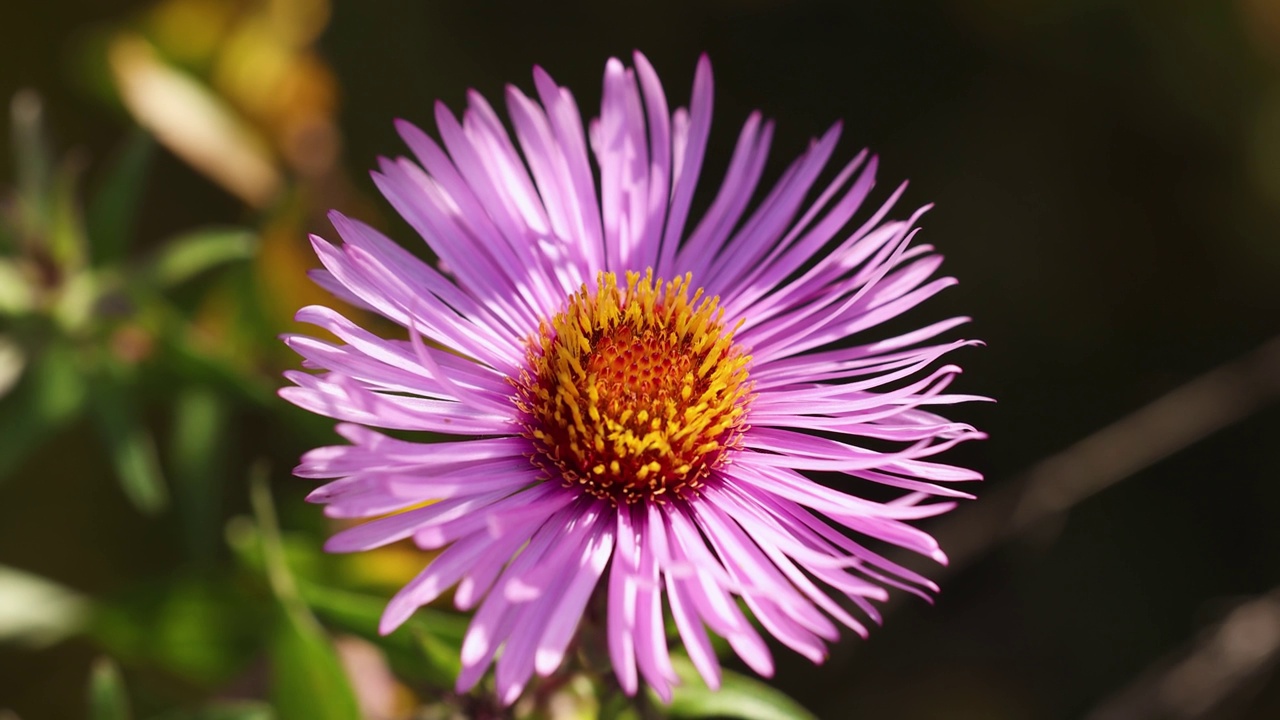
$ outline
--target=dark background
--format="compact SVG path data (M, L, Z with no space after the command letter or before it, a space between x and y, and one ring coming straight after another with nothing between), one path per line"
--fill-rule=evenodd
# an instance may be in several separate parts
M318 48L340 80L344 162L360 193L375 194L364 169L403 150L390 121L400 116L428 127L435 98L459 110L470 87L496 102L506 82L531 89L530 66L541 64L594 115L605 58L644 51L662 76L673 106L686 103L696 56L709 52L716 73L715 122L705 180L719 179L740 122L755 107L779 122L767 177L773 177L834 120L843 120L842 158L868 146L881 156L880 199L902 178L912 181L900 210L933 201L920 239L939 247L959 284L911 316L920 323L959 313L976 319L963 331L989 345L962 353L961 390L992 396L998 403L953 410L991 434L990 440L949 456L988 475L977 500L930 527L963 543L1008 526L1002 503L1039 477L1028 469L1072 445L1220 365L1245 378L1239 396L1208 408L1195 402L1164 406L1140 432L1123 435L1093 460L1153 454L1100 492L955 566L933 608L915 599L896 604L869 642L846 641L820 669L786 655L775 682L824 718L1074 718L1103 706L1125 688L1183 656L1239 604L1280 586L1280 501L1276 356L1230 366L1280 332L1280 11L1270 1L1092 0L873 2L717 1L697 3L338 2ZM61 451L80 442L75 428L25 463L20 482L0 487L0 559L94 593L165 573L174 559L143 520L132 519L99 471ZM57 142L101 156L130 128L126 115L94 98L77 78L77 47L100 24L128 16L145 2L69 0L37 7L8 2L0 11L0 97L26 86L41 90ZM56 717L80 694L89 651L62 647L33 656L0 649L0 706L9 693L25 718ZM173 157L161 152L141 223L143 242L195 223L243 221L246 210ZM1231 687L1227 700L1204 717L1280 717L1280 679L1271 673L1275 642L1253 677ZM304 446L292 437L265 440L258 434L237 440L238 454L261 443L284 462ZM1206 428L1207 437L1168 438L1186 423ZM1084 482L1107 471L1086 462L1071 467ZM1149 716L1197 717L1185 705ZM227 515L246 504L231 496Z

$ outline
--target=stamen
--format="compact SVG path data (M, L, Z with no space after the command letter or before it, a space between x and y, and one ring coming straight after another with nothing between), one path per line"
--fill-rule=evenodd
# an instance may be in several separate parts
M692 498L728 458L728 450L739 448L750 390L747 367L750 360L733 342L733 331L725 329L718 297L705 298L700 287L689 297L691 274L665 282L648 271L626 273L626 290L619 290L614 273L599 272L595 293L584 286L570 297L566 309L541 326L528 351L528 370L513 382L527 435L538 449L534 461L554 477L616 504Z

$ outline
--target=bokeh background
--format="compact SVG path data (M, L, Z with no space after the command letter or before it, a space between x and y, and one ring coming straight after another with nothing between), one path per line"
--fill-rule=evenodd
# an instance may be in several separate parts
M365 169L403 151L391 121L403 117L429 128L435 99L461 109L468 87L496 100L509 81L529 89L531 66L543 65L592 112L605 58L642 49L661 73L674 105L687 98L697 54L709 52L716 71L716 112L706 178L722 173L740 122L756 107L779 122L768 178L839 118L844 157L867 145L881 155L880 199L902 178L912 180L902 209L934 201L921 238L940 247L960 284L912 314L912 325L963 313L988 347L964 352L961 388L999 401L954 411L992 435L949 456L988 475L977 500L928 525L954 557L935 605L896 597L870 641L847 640L820 669L784 653L774 685L821 718L1280 718L1280 344L1280 4L1272 0L927 0L912 2L717 0L634 4L284 0L66 0L0 4L0 123L12 139L0 156L0 718L110 717L125 695L136 717L354 717L429 717L450 667L457 618L435 612L394 641L369 642L380 602L423 563L403 547L355 558L318 554L327 526L288 471L303 450L332 439L330 426L275 399L279 371L295 362L276 340L296 308L324 297L307 283L306 231L328 232L322 212L333 206L421 245L376 195ZM568 688L564 708L596 713L579 688Z

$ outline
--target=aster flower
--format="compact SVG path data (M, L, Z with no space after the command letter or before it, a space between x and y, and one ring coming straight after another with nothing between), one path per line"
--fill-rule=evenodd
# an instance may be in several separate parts
M331 214L342 245L311 238L322 265L313 277L335 295L405 327L406 339L379 338L328 307L308 306L296 318L332 333L340 344L295 334L285 340L317 374L290 371L283 398L334 419L348 443L307 452L295 474L305 478L336 478L310 495L334 518L376 518L331 537L331 552L362 551L406 539L438 555L388 603L380 629L388 633L453 587L456 607L475 612L463 644L459 692L472 688L492 664L500 699L513 703L533 676L557 672L593 597L598 598L613 670L627 694L644 681L666 700L675 682L664 618L668 611L692 664L712 688L721 677L708 632L724 637L743 662L766 677L774 666L764 634L817 663L844 626L864 637L890 587L925 596L938 589L928 579L868 548L867 539L905 548L941 563L946 559L934 539L909 523L947 511L965 494L953 485L980 475L930 458L981 433L927 409L974 398L944 392L960 368L937 361L966 342L933 340L967 320L957 317L886 339L867 334L955 282L933 277L941 258L913 240L919 210L904 221L885 221L902 188L858 224L853 220L872 188L877 160L861 153L815 190L840 136L838 125L819 137L754 204L774 126L753 113L743 127L722 185L699 221L689 219L712 118L712 76L705 56L697 66L689 108L671 112L652 65L638 53L632 69L613 59L606 66L600 117L585 131L571 93L535 68L536 101L510 86L505 96L515 143L490 103L473 91L461 122L440 104L435 117L441 144L405 121L397 127L416 159L381 160L375 184L441 261L433 268L358 220ZM417 443L370 428L438 434ZM878 501L856 494L876 485Z

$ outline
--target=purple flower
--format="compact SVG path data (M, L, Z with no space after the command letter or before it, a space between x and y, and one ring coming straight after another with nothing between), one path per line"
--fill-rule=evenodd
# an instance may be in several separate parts
M861 153L821 186L814 185L837 145L838 125L816 140L754 204L774 127L755 113L747 118L721 188L699 221L688 218L711 123L712 76L705 56L697 65L690 107L672 113L650 62L637 53L631 70L615 59L606 65L601 113L585 132L572 94L535 68L536 101L510 86L505 97L516 143L486 100L473 92L461 122L439 104L435 115L442 145L406 121L397 126L416 159L382 160L375 184L441 260L433 268L364 224L333 213L341 246L311 238L324 268L313 277L333 294L405 327L408 339L382 339L327 307L307 306L296 317L340 337L341 345L297 334L285 339L319 375L290 371L283 398L337 420L346 444L309 451L295 473L304 478L338 478L311 493L332 518L377 518L334 535L326 549L352 553L407 539L439 555L388 603L380 629L388 633L452 587L457 608L476 611L464 642L458 691L470 689L494 663L498 694L510 704L533 676L557 671L585 612L601 620L617 681L631 694L643 679L664 699L678 681L670 660L664 613L669 612L688 656L709 686L717 687L721 673L707 631L722 636L748 666L767 677L774 666L760 629L816 663L844 625L864 637L889 586L927 597L936 585L862 544L867 537L946 562L935 540L908 522L944 513L968 495L952 486L980 475L929 458L981 433L927 409L977 398L944 392L960 368L936 363L965 342L932 340L966 321L958 317L899 335L869 333L955 282L932 276L942 260L928 245L912 245L919 210L904 221L884 221L902 187L860 224L852 221L872 187L877 160ZM451 436L416 443L374 432L368 426ZM884 502L847 494L874 485ZM811 473L826 473L838 490L814 481Z

